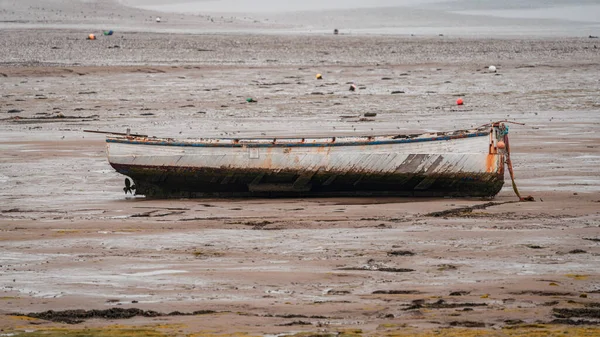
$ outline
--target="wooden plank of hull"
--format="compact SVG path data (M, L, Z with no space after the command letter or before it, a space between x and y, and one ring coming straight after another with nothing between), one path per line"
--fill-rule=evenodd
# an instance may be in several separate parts
M489 154L489 133L480 133L473 136L438 140L397 141L392 138L373 138L369 143L351 140L325 142L321 140L308 143L304 140L286 141L277 145L261 142L231 140L215 145L215 140L189 141L185 142L161 139L109 137L107 143L109 162L119 172L132 178L136 186L136 193L150 196L169 197L188 197L210 195L254 195L265 196L310 195L373 195L494 196L503 185L503 156L499 154Z

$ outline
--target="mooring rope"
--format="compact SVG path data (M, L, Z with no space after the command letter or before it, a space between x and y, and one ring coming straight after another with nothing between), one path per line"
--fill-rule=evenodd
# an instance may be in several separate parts
M508 126L505 126L502 130L505 147L506 151L505 160L511 178L513 190L519 199L519 201L536 201L532 196L522 197L521 196L516 185L512 164L510 156L510 148L508 134Z

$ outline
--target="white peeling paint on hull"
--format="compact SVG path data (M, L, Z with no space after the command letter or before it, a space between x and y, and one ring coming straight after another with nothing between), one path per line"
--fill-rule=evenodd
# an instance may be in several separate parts
M293 139L216 139L179 140L139 137L107 137L108 162L119 172L132 178L138 194L162 196L246 195L269 196L306 195L375 195L494 196L503 185L503 155L495 153L490 154L490 139L494 145L495 134L487 129L452 133L419 135L411 137L389 136L373 137Z

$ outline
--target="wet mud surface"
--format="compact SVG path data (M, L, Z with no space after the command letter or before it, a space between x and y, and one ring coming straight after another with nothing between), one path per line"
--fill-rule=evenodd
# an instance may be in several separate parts
M598 56L589 40L433 40L429 37L414 41L385 37L306 37L157 35L136 34L127 54L89 59L74 52L69 58L55 53L47 41L65 49L68 41L52 31L44 44L36 44L10 64L0 64L0 316L0 324L6 333L63 329L65 324L52 320L65 310L72 321L69 329L110 329L120 324L168 335L247 333L251 335L308 333L321 335L392 334L415 336L438 328L445 335L479 332L483 337L497 331L514 336L526 329L593 336L598 327L600 213ZM527 124L510 126L512 157L520 193L534 196L535 202L517 203L508 181L494 200L437 198L153 199L123 194L123 178L106 163L104 136L82 132L86 129L138 133L169 137L324 135L411 133L471 128L505 118ZM0 35L6 45L29 40L37 33L21 30L16 36ZM189 53L169 56L168 45L199 43ZM124 52L125 43L119 48L102 48L102 53ZM33 64L21 61L37 53L41 62ZM37 318L15 316L10 313L38 313ZM204 315L168 315L173 312L193 313L200 310ZM366 112L377 112L368 122L361 120ZM492 63L499 67L496 74L485 70ZM465 99L465 106L455 106L457 97ZM349 82L357 83L357 91L348 91ZM147 312L165 313L151 318Z

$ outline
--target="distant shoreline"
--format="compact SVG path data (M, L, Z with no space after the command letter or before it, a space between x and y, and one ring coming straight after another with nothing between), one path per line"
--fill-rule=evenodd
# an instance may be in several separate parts
M257 6L257 12L250 11L255 7L238 7L234 10L228 10L222 3L235 1L178 1L165 3L159 0L137 4L132 0L115 0L124 6L164 13L165 17L184 14L191 15L203 15L240 20L253 20L271 24L269 31L274 30L280 34L290 33L294 34L329 33L336 27L343 32L358 35L450 35L466 37L498 37L502 38L519 37L580 37L600 34L600 16L594 21L594 9L600 9L600 5L567 5L543 8L507 9L494 9L452 10L453 1L447 1L437 8L433 1L424 0L422 4L416 5L414 0L399 3L377 6L378 1L368 6L356 8L350 7L357 4L351 1L338 8L312 9L310 8L287 12L278 12L272 9L260 13L261 7ZM591 15L585 8L590 8ZM308 6L314 3L309 1Z
M92 8L82 0L58 0L41 6L34 0L22 0L16 3L0 2L0 29L37 29L41 30L54 29L79 30L93 32L111 29L116 31L179 34L201 34L324 35L332 34L334 29L339 29L340 35L367 36L399 36L477 38L559 38L600 36L600 24L541 18L534 19L494 17L475 13L453 11L451 5L455 2L447 2L438 9L432 5L422 6L330 10L316 11L300 11L289 13L242 14L238 13L206 13L190 14L190 3L169 5L161 7L185 6L187 13L177 13L149 10L131 7L135 2L123 0L97 0ZM150 5L160 4L160 0L153 0ZM157 23L157 16L162 19Z

